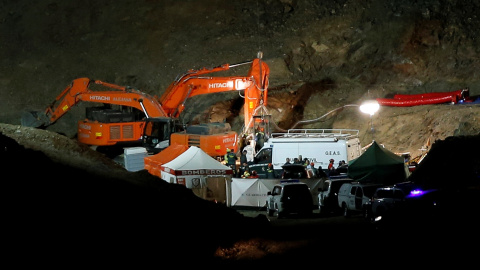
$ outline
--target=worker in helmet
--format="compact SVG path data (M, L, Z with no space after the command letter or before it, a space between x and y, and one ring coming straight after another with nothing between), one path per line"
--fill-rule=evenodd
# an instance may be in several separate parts
M234 176L238 175L237 174L236 162L237 158L236 154L232 152L228 147L226 150L227 152L224 157L225 161L226 161L226 165L232 168Z
M314 166L314 162L312 162L308 164L306 170L307 168L307 174L308 178L318 178L318 172L316 168Z
M269 163L267 169L267 179L271 179L275 178L274 173L274 171L272 163Z
M248 164L244 170L243 175L242 173L241 178L250 178L250 170L248 166Z
M255 151L259 152L258 151L263 147L265 140L265 136L264 129L262 126L257 132L255 135Z
M334 159L330 159L329 161L328 170L334 170L335 169L334 166Z
M228 153L230 153L230 149L228 148L226 148L226 154L224 155L225 165L228 161Z
M336 172L336 168L334 166L334 159L330 159L329 162L330 162L328 166L328 176L333 176L339 174Z

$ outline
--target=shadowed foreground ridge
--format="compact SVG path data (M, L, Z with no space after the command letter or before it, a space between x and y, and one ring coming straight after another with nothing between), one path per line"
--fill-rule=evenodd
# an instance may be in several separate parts
M166 183L144 171L106 176L104 172L73 167L60 158L60 162L53 162L44 152L27 149L9 137L0 134L0 163L4 169L3 188L6 209L4 217L8 257L14 260L29 263L53 265L101 263L111 265L139 264L156 265L171 261L184 265L194 265L206 263L228 266L246 266L252 263L272 266L312 259L319 255L334 256L347 245L356 244L359 250L348 256L359 259L370 255L372 251L379 256L390 256L399 252L422 253L426 250L433 250L439 254L462 251L462 256L466 256L470 250L464 243L466 238L476 242L479 224L477 210L480 206L479 149L480 136L466 136L450 137L443 141L436 141L428 155L412 175L412 180L436 188L445 190L446 206L443 212L422 216L422 219L402 220L379 230L365 223L362 227L353 227L347 224L326 224L320 228L307 224L300 224L294 228L271 227L264 215L253 218L245 217L233 209L198 198L188 189L181 185ZM234 244L242 240L257 242L264 257L253 252L249 258L235 253L244 251L234 249ZM459 152L468 160L461 171L447 170L454 162L446 157L455 157ZM233 254L225 258L216 257L215 252L219 249ZM406 248L391 241L409 241L413 243ZM43 132L35 132L38 140ZM81 155L90 157L87 151ZM65 147L65 152L73 150Z
M132 178L138 178L138 183L128 182L120 178L109 178L53 162L41 152L26 149L11 139L0 134L0 160L3 168L7 168L8 173L2 177L6 210L5 221L10 256L24 258L50 264L62 264L66 261L86 263L93 261L111 261L120 265L140 257L145 258L135 263L151 262L160 258L163 262L186 256L192 259L210 260L219 244L227 244L259 231L266 224L255 218L247 218L232 209L199 198L183 186L166 183L144 172L126 174ZM247 228L257 228L254 232Z

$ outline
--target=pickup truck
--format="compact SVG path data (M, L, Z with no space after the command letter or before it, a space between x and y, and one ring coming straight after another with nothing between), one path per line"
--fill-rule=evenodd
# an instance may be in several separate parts
M344 217L349 217L355 213L360 213L367 217L369 212L368 205L375 192L377 188L384 186L380 184L364 184L357 182L352 182L350 183L344 183L340 188L338 195L338 206L342 209Z

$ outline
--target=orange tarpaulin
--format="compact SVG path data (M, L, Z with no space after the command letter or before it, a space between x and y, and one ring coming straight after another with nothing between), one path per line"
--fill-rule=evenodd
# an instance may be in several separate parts
M161 177L161 165L162 165L171 161L180 155L188 149L188 146L185 145L173 144L163 150L159 153L154 155L145 157L144 160L144 166L147 171L151 174L156 176Z

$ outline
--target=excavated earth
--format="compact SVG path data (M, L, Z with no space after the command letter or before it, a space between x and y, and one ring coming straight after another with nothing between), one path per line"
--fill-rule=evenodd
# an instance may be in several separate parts
M0 2L0 31L5 42L0 45L0 153L6 212L4 230L11 259L18 265L34 262L54 266L70 266L95 262L120 264L136 261L155 263L158 256L201 264L203 258L211 258L219 246L228 247L240 239L249 239L241 249L232 248L230 257L233 262L241 261L245 246L252 247L258 259L288 249L295 249L295 244L287 241L263 242L255 238L270 228L264 217L248 218L229 208L199 199L188 189L161 181L145 172L128 172L104 155L75 141L76 123L85 117L85 104L81 104L45 130L22 127L19 122L23 112L34 110L44 111L73 79L83 77L134 87L153 95L160 95L177 76L188 70L249 61L260 51L271 70L267 105L279 132L291 128L327 128L358 129L362 145L367 146L373 139L395 153L409 153L414 157L429 152L411 179L443 187L454 186L453 195L464 189L478 190L478 174L480 170L480 105L476 102L400 107L383 106L373 117L358 112L358 105L365 100L404 94L446 92L468 88L470 97L477 98L480 94L479 1L293 1L289 0L179 1L91 1L79 3L68 1L20 1ZM236 131L242 128L241 98L234 92L190 99L181 118L192 123L208 121L228 121ZM460 213L470 217L461 235L465 240L474 235L478 196L461 202L471 205ZM247 72L247 66L225 72L222 76L244 76ZM437 224L440 238L448 227L443 224ZM452 227L461 231L462 224Z

